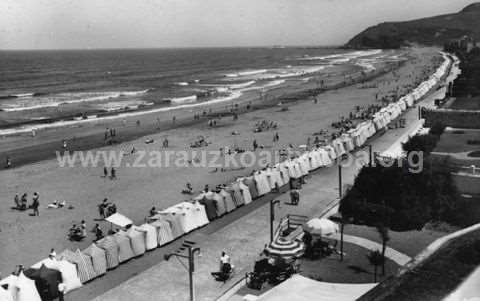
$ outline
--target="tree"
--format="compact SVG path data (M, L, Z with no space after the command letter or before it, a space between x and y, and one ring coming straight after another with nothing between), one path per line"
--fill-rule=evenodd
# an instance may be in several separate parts
M389 235L389 231L385 224L382 223L376 226L377 230L381 238L382 242L382 250L381 254L383 259L382 266L382 275L385 275L385 255L387 244L390 238Z
M380 251L378 250L374 250L376 251L370 251L367 255L367 257L371 265L373 265L374 269L374 282L377 282L377 270L378 266L382 265L384 261L384 259Z

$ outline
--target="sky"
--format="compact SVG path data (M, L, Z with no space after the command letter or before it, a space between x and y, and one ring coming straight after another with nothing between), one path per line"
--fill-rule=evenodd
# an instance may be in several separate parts
M176 47L218 47L292 45L340 45L345 43L356 34L368 27L386 21L400 21L449 13L458 11L475 0L212 0L0 0L0 49L76 49L99 48L153 48Z

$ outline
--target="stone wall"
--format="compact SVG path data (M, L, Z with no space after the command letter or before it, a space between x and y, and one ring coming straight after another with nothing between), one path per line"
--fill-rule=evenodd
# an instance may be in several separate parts
M480 196L480 175L473 175L463 174L453 173L452 176L452 180L454 181L455 185L460 193L465 194L467 194L475 196Z

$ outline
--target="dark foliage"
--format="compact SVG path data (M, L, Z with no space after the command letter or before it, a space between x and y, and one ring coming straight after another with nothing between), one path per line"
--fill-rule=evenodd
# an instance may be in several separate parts
M422 151L425 157L429 155L433 150L438 142L445 129L444 125L440 123L435 123L430 129L429 133L424 135L416 135L410 138L407 142L403 144L403 148L408 154L412 151Z
M425 135L416 135L411 138L405 143L403 144L403 148L408 154L412 151L421 151L426 155L430 154L433 150L435 147L438 141L438 136L436 136L431 134L427 134Z
M452 96L457 97L474 97L480 95L480 48L477 47L468 53L457 49L451 52L455 52L457 56L461 58L460 69L461 67L462 72L459 76L454 82L453 87Z
M441 46L455 39L468 35L476 39L480 39L480 8L470 6L459 12L450 14L402 22L387 22L372 26L352 38L345 46L348 48L397 48L412 43L417 43L427 45L437 45Z
M356 179L353 187L342 200L340 206L340 212L345 216L353 219L354 223L365 224L371 226L382 224L388 226L393 230L402 231L420 229L429 221L444 221L454 224L460 223L462 214L462 202L458 202L456 197L457 193L449 173L432 172L429 165L425 165L423 171L419 173L411 173L406 166L400 167L396 164L390 167L376 166L363 168Z

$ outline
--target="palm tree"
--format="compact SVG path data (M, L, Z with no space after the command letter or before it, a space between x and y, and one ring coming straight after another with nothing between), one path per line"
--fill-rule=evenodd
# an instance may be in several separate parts
M374 266L374 282L377 282L377 270L378 266L382 265L384 261L384 258L379 250L374 250L376 251L370 251L367 255L368 261L369 259L370 264Z
M385 255L387 244L390 238L389 235L389 231L387 227L382 223L382 224L377 225L377 230L381 238L382 242L382 249L381 254L383 258L382 267L382 275L385 275Z

